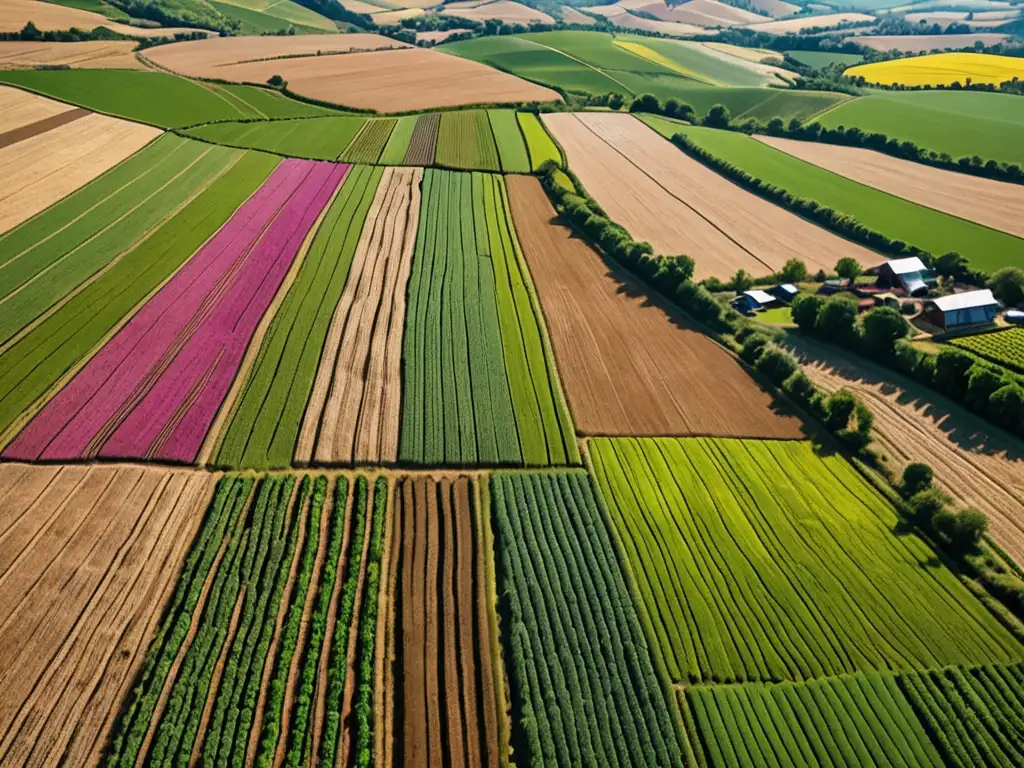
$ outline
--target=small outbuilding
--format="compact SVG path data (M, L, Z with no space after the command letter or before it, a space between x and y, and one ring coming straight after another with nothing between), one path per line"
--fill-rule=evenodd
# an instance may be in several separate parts
M933 325L947 330L977 324L992 322L1000 311L1000 306L990 290L984 289L945 296L925 301L922 315L925 320Z
M740 312L746 314L750 314L759 310L774 306L778 304L778 300L768 292L761 290L755 289L745 291L730 302L730 306Z
M781 284L775 286L768 292L785 305L789 305L798 294L799 290L794 284Z
M873 269L872 273L877 273L876 285L881 288L900 288L909 296L918 296L925 295L937 286L937 279L935 273L927 268L919 257L907 257L888 261Z

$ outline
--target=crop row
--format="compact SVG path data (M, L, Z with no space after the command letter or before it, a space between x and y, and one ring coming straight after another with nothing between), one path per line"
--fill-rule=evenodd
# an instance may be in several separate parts
M967 336L951 339L949 343L966 350L986 359L1019 373L1024 373L1024 328L1011 328L1001 331Z
M216 465L231 467L287 468L290 464L333 312L342 294L366 218L384 169L359 166L352 169L337 196L326 213L293 283L271 323L221 441L215 460Z
M236 375L249 342L311 227L349 167L286 159L269 179L160 291L154 295L16 437L3 453L7 458L50 459L101 457L159 458L177 462L193 462Z
M645 605L651 637L655 637L673 681L801 680L848 672L887 669L923 669L951 664L1003 663L1021 659L1024 648L946 567L934 563L935 553L915 535L893 536L899 518L889 504L839 455L823 456L808 442L689 438L595 439L590 444L595 470Z
M683 765L683 739L675 721L674 706L657 678L644 635L589 477L579 470L539 474L493 474L491 481L491 496L497 537L499 589L507 615L502 623L509 642L506 649L512 696L513 739L519 763L519 749L524 750L523 765Z
M519 125L528 148L531 170L538 171L543 164L549 160L561 165L562 161L561 153L536 114L525 112L517 114Z
M510 110L489 110L488 115L499 154L501 169L504 173L512 173L527 174L531 171L530 159L525 141L515 112Z
M413 165L426 166L434 163L436 149L441 118L439 112L418 116L404 160L404 165Z
M314 753L332 765L344 723L345 675L355 649L351 621L361 612L358 600L369 511L366 477L357 477L351 515L347 514L349 482L340 477L334 489L333 507L327 507L328 479L304 477L296 492L295 477L263 477L248 505L253 480L229 477L220 481L210 510L187 558L178 586L113 734L107 766L187 764L199 760L206 765L306 765ZM378 563L387 502L387 483L379 477L374 498L370 559ZM372 661L377 593L364 590L362 644Z
M435 162L440 166L457 169L477 169L496 172L501 170L498 151L487 112L483 110L442 113L436 148Z
M399 456L403 461L428 464L515 464L538 465L578 463L578 456L552 363L545 357L540 323L532 304L527 278L509 220L503 180L496 176L429 170L425 176L421 218L413 260L404 343L403 406Z
M347 162L371 164L378 162L398 121L396 118L379 118L367 121L361 130L344 152L340 158Z

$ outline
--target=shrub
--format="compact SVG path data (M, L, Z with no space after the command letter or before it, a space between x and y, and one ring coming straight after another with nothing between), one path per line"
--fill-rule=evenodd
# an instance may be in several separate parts
M896 342L906 336L909 326L897 309L883 306L874 308L865 314L861 321L862 331L862 339L865 346L865 351L875 356L887 356L893 353Z
M945 511L951 501L949 497L937 488L932 487L918 492L909 498L909 504L914 516L925 529L930 529L934 518L939 514Z
M755 365L763 354L768 343L768 339L764 336L760 334L755 334L746 339L742 346L739 354L742 359L749 364Z
M798 367L795 358L785 350L772 346L762 352L754 367L760 373L764 375L775 384L781 384L786 381L796 372Z
M813 332L816 325L819 312L826 300L821 296L814 294L801 294L796 295L791 305L791 314L794 321L801 330L807 333Z
M850 301L834 297L826 300L819 310L814 328L816 334L837 343L849 344L856 336L857 307Z
M728 108L721 104L716 104L710 108L703 119L702 124L709 127L716 128L728 128L731 120L731 116Z
M967 372L967 383L965 399L968 405L977 410L984 410L990 401L991 396L1004 385L1004 381L998 371L988 364L975 362Z
M1010 382L1005 384L992 394L987 405L987 412L992 419L1001 424L1020 431L1020 427L1024 422L1024 388L1014 383Z
M1006 306L1019 306L1024 304L1024 269L1016 267L1005 267L995 272L986 285L992 290L994 296Z
M824 404L824 423L829 430L836 433L847 428L856 407L857 401L853 394L846 390L840 389L827 398Z
M933 524L935 531L945 537L951 547L962 553L970 552L976 550L987 530L988 520L984 514L974 508L967 508L955 513L947 510L939 513L933 518Z
M802 371L796 371L787 379L783 383L782 387L785 393L800 405L806 408L809 406L817 391L813 383Z
M902 476L901 491L905 498L910 498L921 492L926 490L932 487L933 479L933 471L929 465L918 462L912 462L905 467Z

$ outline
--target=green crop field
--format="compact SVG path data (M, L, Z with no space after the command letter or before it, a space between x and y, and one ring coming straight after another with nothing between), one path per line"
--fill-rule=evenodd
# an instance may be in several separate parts
M474 110L463 112L446 112L441 115L436 147L435 161L438 165L449 168L471 170L501 171L500 161L496 144L487 112L482 110Z
M238 151L165 136L74 194L0 238L0 314L0 344L54 306L90 276L132 248L164 220L189 202L191 198L233 165L241 155Z
M244 86L232 86L231 91L236 98L226 98L218 92L223 86L209 86L173 75L153 71L72 69L57 71L16 70L0 71L0 82L20 86L47 96L85 108L165 128L177 128L217 121L284 116L325 114L326 110L279 97L279 103L266 100L261 89ZM261 95L252 95L254 107L240 97L247 91L259 91Z
M638 617L590 481L582 470L539 474L503 473L492 475L491 494L496 531L498 587L511 621L506 657L514 711L523 713L513 721L513 736L528 752L516 761L526 765L626 765L679 766L689 763L672 707L656 675Z
M366 118L353 116L330 117L262 122L229 122L206 125L186 130L183 134L205 141L242 148L258 149L283 155L311 159L334 160L344 153L366 123Z
M418 116L399 117L386 146L379 160L382 165L403 165L415 128Z
M644 121L663 135L683 133L708 152L773 185L786 190L795 196L810 199L853 217L870 229L938 255L955 250L967 257L973 268L989 272L1008 265L1024 266L1024 240L1002 232L919 205L864 185L801 160L738 132L666 124L645 117Z
M560 151L535 114L529 113L517 113L518 122L527 144L532 170L537 171L544 162L551 160L558 164L562 165L562 157Z
M895 511L840 455L822 456L811 443L697 438L599 439L590 442L595 472L621 538L650 618L651 631L674 681L772 681L809 679L846 672L1008 662L1024 659L1024 648L946 567L934 563L934 551L911 533L897 537L891 530L900 522Z
M387 482L379 477L372 487L364 476L336 479L331 505L328 478L281 476L258 479L228 476L218 483L216 493L187 557L176 588L113 735L106 765L126 768L137 763L187 762L194 751L207 765L242 765L250 753L256 765L272 764L280 742L286 766L299 766L311 752L324 764L333 764L345 728L356 743L372 743L374 723L368 716L341 722L340 711L348 672L350 628L358 622L360 662L355 668L356 704L360 713L372 707L374 654L380 562L388 507ZM283 717L288 680L295 661L299 670L287 721ZM324 720L317 722L315 692L326 690ZM267 669L270 675L269 692L258 714L256 706ZM283 616L283 634L276 638L276 617ZM212 705L204 719L202 705L209 698ZM170 695L157 707L161 691ZM288 576L295 562L295 582ZM183 649L181 664L172 663ZM303 615L309 599L312 613ZM349 508L350 485L355 486Z
M936 91L892 92L878 91L873 95L849 101L821 116L817 121L825 127L858 127L867 132L879 132L902 141L911 141L927 150L949 155L954 159L976 155L984 159L1024 165L1024 142L1020 141L1020 127L1024 122L1024 102L1013 95L972 91Z
M950 344L966 350L1015 372L1024 374L1024 328L1012 328L1001 331L960 337L949 340Z
M337 32L337 26L328 18L291 0L220 0L212 3L219 12L228 17L240 21L243 25L242 34L261 34L267 32L276 32L283 29L294 28L297 33L318 34Z
M85 357L136 306L179 267L229 218L272 172L279 161L270 155L228 152L236 158L232 166L172 218L161 223L148 237L126 252L103 273L0 353L0 433L5 431L70 369ZM65 232L93 220L107 203L90 210L100 199L116 200L115 191L123 187L132 195L131 179L149 168L158 168L160 157L173 162L178 144L192 144L168 136L42 214L34 218L0 240L0 244L15 248L15 238L38 244L44 251L60 221L68 221L83 216ZM91 228L102 226L102 221L95 221Z
M340 158L347 162L370 164L377 163L388 142L392 131L397 123L397 118L381 118L366 121L359 133L352 141Z
M114 21L125 23L130 22L130 16L123 11L111 5L103 0L47 0L51 3L71 8L75 8L100 14Z
M529 173L531 169L528 151L514 111L510 110L489 110L488 114L493 135L496 141L502 172L524 174Z
M619 47L623 44L641 46L637 50L649 49L670 61L681 70L680 74L686 73L693 78L713 85L728 86L759 86L774 82L781 85L781 81L757 71L739 59L720 56L696 43L629 35L617 35L615 40Z
M845 68L861 63L863 59L863 55L820 51L787 50L786 54L802 64L814 68L822 68L834 64L839 64Z
M860 766L879 765L931 766L939 768L945 764L925 728L891 674L874 672L796 683L756 684L686 688L685 705L694 721L709 768L724 768L741 764L763 766L832 765Z
M511 224L504 182L498 176L427 170L425 175L419 228L411 272L404 347L403 408L399 456L402 461L431 465L561 465L580 462L571 425L559 395L559 385L553 364L545 355L542 326L533 304L532 288Z
M382 168L356 166L349 172L338 195L328 210L310 246L296 279L271 323L216 453L215 464L226 467L286 468L290 465L320 356L333 314L344 287L362 228L383 172Z

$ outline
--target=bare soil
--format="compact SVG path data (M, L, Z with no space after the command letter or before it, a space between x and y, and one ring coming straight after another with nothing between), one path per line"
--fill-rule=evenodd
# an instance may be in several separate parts
M804 436L799 421L763 390L728 354L663 301L652 297L625 272L610 265L567 228L554 222L554 212L537 179L510 175L506 180L515 227L540 298L575 424L581 433L593 435L689 435L796 439Z

